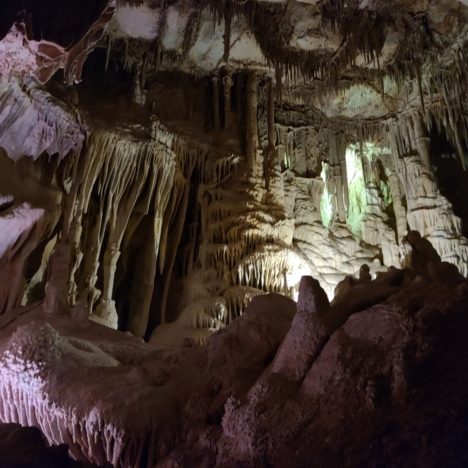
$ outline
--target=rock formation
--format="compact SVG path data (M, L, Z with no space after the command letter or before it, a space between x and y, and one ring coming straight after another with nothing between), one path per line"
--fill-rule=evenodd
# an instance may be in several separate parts
M359 281L330 303L325 292L314 278L302 277L297 304L282 295L271 294L255 297L242 315L199 347L192 339L176 347L155 341L147 345L137 338L94 324L84 315L51 315L37 307L14 310L12 320L0 330L2 347L0 366L0 420L40 427L51 444L68 444L73 457L98 464L111 463L115 466L214 466L301 466L315 463L353 466L383 464L463 466L468 460L464 440L468 433L465 365L468 357L464 346L467 322L468 281L451 264L442 262L428 243L425 250L412 249L407 270L391 269L374 280Z
M349 466L363 464L366 451L371 465L380 456L396 465L407 427L410 444L420 429L428 438L407 460L438 460L449 441L434 442L430 433L437 417L405 419L429 409L429 397L442 389L417 380L440 375L417 361L443 363L442 349L454 335L454 354L459 333L444 324L451 318L463 325L462 309L468 265L468 137L466 57L468 6L465 0L182 0L162 2L143 0L56 1L6 0L0 6L0 332L3 407L0 421L39 426L51 444L68 444L75 459L125 466L187 464L301 465L306 459L328 467L336 453ZM58 389L71 379L81 381L75 395L83 395L83 402L63 397ZM451 402L446 406L458 416L447 421L447 428L463 427L461 403ZM133 391L127 408L144 412L141 419L116 411ZM353 417L368 428L347 436ZM296 453L278 452L300 436ZM459 379L452 367L442 376ZM419 404L412 391L426 394ZM441 321L441 332L427 331ZM112 391L108 403L99 397ZM340 404L332 408L332 393Z

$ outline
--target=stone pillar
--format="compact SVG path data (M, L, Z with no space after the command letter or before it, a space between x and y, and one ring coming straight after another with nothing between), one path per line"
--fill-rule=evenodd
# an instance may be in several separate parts
M270 80L268 84L268 106L267 110L268 114L267 116L268 124L268 145L270 149L274 149L275 145L275 100L273 80Z
M343 196L343 181L341 173L341 168L342 167L338 166L331 167L332 171L332 176L334 179L335 192L337 213L338 213L338 218L341 223L346 223L346 213L344 201Z
M255 72L249 72L247 80L247 93L246 116L246 150L247 160L252 163L255 161L258 144L258 121L257 123L258 78Z
M432 167L430 155L430 139L427 133L425 126L419 113L418 113L413 116L412 122L413 121L414 134L418 152L424 164L428 169L432 171Z
M219 104L220 100L219 91L219 80L217 76L213 76L212 80L213 92L213 110L214 128L217 132L220 128L220 123Z
M142 79L141 72L137 66L135 69L133 77L133 81L132 100L135 104L142 106L146 103L146 95L142 86Z
M224 105L225 117L224 128L229 130L232 126L232 122L231 101L231 90L233 85L233 81L229 73L223 77L222 81L224 92Z
M82 229L83 231L82 222L82 210L78 210L71 224L70 231L70 236L72 249L73 259L70 274L69 283L70 301L71 305L74 305L77 299L78 287L76 283L75 276L80 266L83 259L83 253L80 249L81 241Z
M395 215L397 233L398 239L399 244L407 233L407 221L406 210L403 204L401 191L399 179L395 171L391 171L388 179L393 201L393 208Z
M344 164L346 172L346 163L345 154L342 156L340 152L341 148L338 135L335 135L335 137L331 139L329 151L330 171L330 190L334 190L331 193L334 199L333 203L339 222L343 223L346 222L348 198L347 181L343 179L342 170ZM345 196L345 191L346 193L346 199Z
M121 254L121 253L116 245L111 245L106 251L104 255L104 262L103 266L104 272L102 298L104 300L112 298L113 288L116 268L117 266L117 262Z
M107 325L112 328L117 329L118 323L118 318L115 306L115 302L112 298L114 281L117 263L121 253L119 249L115 245L111 245L106 251L104 255L104 263L103 267L104 271L103 281L104 279L103 289L99 305L96 310L96 315Z
M56 245L49 261L47 278L45 290L45 298L43 304L43 309L46 313L55 314L65 313L69 310L68 303L68 284L70 272L71 248L67 243L59 242Z
M276 97L278 102L282 102L282 89L283 71L281 66L277 64L275 67L275 71L276 91Z
M89 233L89 237L87 242L82 275L82 280L84 283L84 287L78 299L87 304L89 314L91 315L94 305L100 295L100 291L95 287L98 279L99 260L101 248L101 241L100 232L102 221L102 209L96 218L93 218L94 223Z
M341 135L337 141L337 146L340 166L341 168L342 185L343 191L343 201L346 214L348 213L349 205L349 197L348 182L346 160L346 144L343 135Z

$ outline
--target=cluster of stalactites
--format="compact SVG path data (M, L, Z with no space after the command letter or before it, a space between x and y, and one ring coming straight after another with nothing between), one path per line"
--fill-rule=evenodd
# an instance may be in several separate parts
M328 51L321 49L310 51L289 46L294 28L288 21L293 3L225 0L200 0L193 3L191 16L185 27L191 32L180 51L166 51L162 45L159 36L151 42L126 38L118 43L125 57L124 61L130 69L136 66L144 73L156 70L163 64L170 66L176 64L187 55L192 44L189 39L195 37L193 30L199 22L199 16L206 7L212 11L214 24L224 22L224 44L223 65L229 64L229 56L232 45L231 36L231 22L237 16L243 16L255 37L266 61L274 72L279 88L284 81L288 86L315 78L326 80L330 89L339 89L339 79L344 72L354 68L360 56L372 67L366 67L364 81L371 74L383 88L384 77L389 77L400 83L409 78L416 79L420 87L424 67L430 65L427 56L440 54L430 33L425 26L427 18L423 15L411 15L402 7L397 6L391 1L379 2L379 8L362 7L360 1L323 1L320 8L323 27L341 35L341 43L336 51ZM395 53L382 64L381 56L387 37L388 25L398 25L405 33ZM160 21L165 21L165 12L171 6L168 2L161 7ZM108 56L113 45L112 36L107 36ZM310 5L311 14L316 8Z
M179 141L162 126L155 125L151 136L146 139L134 138L130 132L97 129L91 134L84 155L77 159L74 171L74 181L65 215L63 236L72 246L72 264L69 281L69 299L72 304L78 301L94 314L97 320L117 328L118 318L114 300L114 294L118 281L116 274L119 262L127 262L126 251L141 223L150 218L151 232L145 237L142 257L144 264L136 270L131 284L132 294L129 328L137 335L144 335L148 323L156 274L172 268L175 255L168 229L172 224L183 225L188 196L188 181L195 167L206 155L205 149L193 149Z
M329 128L332 134L345 135L348 143L358 143L361 148L366 142L383 142L388 146L394 144L395 154L403 155L418 147L424 140L427 147L423 152L422 156L425 162L429 167L429 145L428 140L433 129L439 134L443 135L455 150L462 169L466 170L467 163L464 149L468 144L468 119L464 111L466 100L464 92L466 84L461 75L457 78L452 74L439 75L437 81L440 85L438 92L430 93L436 83L430 80L424 88L424 107L413 101L409 101L406 108L397 113L385 115L379 118L355 119L350 119L338 117L328 118L319 110L312 108L307 113L308 126L303 128ZM292 151L288 148L295 148L299 142L289 140L289 135L285 136L285 124L276 124L277 139L285 146L287 159L286 163L289 167Z

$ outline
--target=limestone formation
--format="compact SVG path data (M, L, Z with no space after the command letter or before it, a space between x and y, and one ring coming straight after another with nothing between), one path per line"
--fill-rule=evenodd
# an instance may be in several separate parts
M420 52L411 69L402 67L409 47L399 32L391 29L379 44L369 41L379 21L397 21L392 28L415 28L419 20L406 2L394 9L358 4L364 30L350 28L349 6L342 4L302 5L258 4L254 14L247 8L222 10L208 3L200 10L191 5L180 6L123 5L109 3L86 24L90 29L73 45L56 55L54 69L63 67L77 79L83 58L96 46L94 65L105 74L128 73L128 99L121 90L114 108L119 117L109 121L106 100L86 85L86 68L82 87L65 89L38 64L44 42L27 32L29 47L23 56L8 32L3 41L2 55L8 59L1 81L0 143L10 159L47 155L54 163L52 186L61 191L63 220L58 228L60 240L70 245L71 257L61 269L68 277L68 302L84 301L93 319L149 338L157 325L170 322L206 303L206 317L212 316L212 302L221 298L228 310L215 328L226 324L245 309L245 287L256 292L281 292L297 298L300 276L311 274L320 279L330 299L342 274L354 275L365 262L374 274L389 265L399 265L405 250L403 241L408 229L415 229L431 241L442 259L453 263L466 275L467 245L462 222L454 208L461 196L451 202L437 180L441 162L435 159L435 138L445 139L449 158L457 157L463 169L466 128L462 108L453 104L466 85L462 56L464 6L426 7L425 14L434 34L442 34L449 51L442 60L435 44L430 47L426 37L414 32L414 39L427 48L427 57ZM260 22L263 17L275 25L281 8L286 8L285 23L294 26L289 33L280 27L278 32L290 45L275 52ZM323 35L323 57L303 38L317 30L317 17L322 17L328 32ZM179 89L159 78L179 70L194 76ZM34 273L26 280L45 289L46 275ZM447 34L437 16L442 13L447 21L458 19ZM330 82L325 57L334 62L338 74ZM204 292L191 294L194 276ZM216 65L218 39L223 45L222 60ZM343 36L347 50L336 49L339 34ZM52 237L50 228L40 240L44 246ZM329 90L320 89L320 81L329 79ZM156 56L148 53L151 44L157 44ZM172 297L176 288L183 289L179 298ZM97 59L105 47L105 63ZM34 204L34 193L24 199ZM370 12L376 15L376 24L369 19ZM432 66L437 59L446 68ZM208 35L210 20L215 33ZM6 197L14 190L1 189ZM351 72L353 59L358 67Z
M119 466L263 465L330 464L334 453L349 453L349 466L362 466L365 443L369 442L370 465L382 454L388 464L401 465L396 448L387 447L379 423L407 400L410 415L418 414L418 404L407 391L414 384L406 369L419 373L416 354L437 348L432 359L459 332L445 328L445 312L461 325L468 269L468 156L467 75L468 3L464 0L187 0L159 2L148 0L1 1L0 11L0 421L39 426L51 444L69 444L73 458ZM372 428L358 440L346 434L353 417ZM77 381L76 398L66 399L61 392L68 381ZM297 434L299 442L296 454L281 455L275 447L289 447ZM343 409L348 398L339 378L350 386L349 395L362 405ZM440 350L428 337L440 321ZM333 410L327 388L337 391L339 405ZM451 444L443 441L434 447L435 459ZM367 413L387 405L373 420ZM419 428L410 424L410 441ZM427 462L433 452L420 449ZM335 451L331 441L343 436ZM432 419L421 431L437 426ZM144 412L139 421L130 410Z
M1 421L38 426L51 444L68 444L73 457L99 464L110 463L116 466L152 466L156 463L211 464L222 466L237 464L297 465L319 459L326 463L348 463L355 466L368 461L383 463L401 459L404 464L432 460L453 466L466 461L464 438L468 430L463 417L466 406L465 347L467 280L458 274L447 276L447 264L433 259L417 277L414 271L391 269L374 280L365 279L367 268L363 268L363 279L331 304L317 281L310 277L302 278L298 303L276 294L255 297L242 316L200 345L188 340L175 346L162 338L147 345L138 339L82 319L78 320L48 314L36 306L28 311L15 310L15 320L2 328L0 369ZM434 410L433 402L443 386L445 394ZM400 454L401 444L416 444L408 453ZM421 445L421 430L429 439ZM461 437L452 437L456 427ZM335 432L341 437L330 441ZM73 381L73 393L67 386ZM316 436L325 433L325 440Z

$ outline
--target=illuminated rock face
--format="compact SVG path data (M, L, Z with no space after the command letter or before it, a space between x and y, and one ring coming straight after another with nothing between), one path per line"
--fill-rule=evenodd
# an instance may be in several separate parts
M0 322L12 336L1 367L6 382L4 390L16 398L5 402L1 419L39 425L52 443L70 443L73 455L100 463L124 464L164 458L173 449L182 450L203 433L221 465L227 460L285 465L285 460L260 437L282 413L274 411L262 426L261 407L269 408L278 384L278 398L289 398L300 386L315 405L335 370L347 380L346 368L365 354L358 343L374 318L373 304L387 319L380 356L389 352L381 390L376 362L370 364L371 383L358 381L368 391L354 395L365 407L401 391L386 382L404 380L390 364L414 339L404 333L397 339L392 319L403 328L421 325L404 314L413 310L403 295L416 295L418 311L426 306L423 289L446 295L464 293L462 276L468 275L466 67L467 4L457 1L270 1L224 2L183 0L175 2L132 1L68 2L69 13L61 12L52 0L44 2L43 10L24 0L25 15L9 2L0 22ZM148 392L162 391L147 403L141 422L116 412L130 391L116 388L115 399L91 411L88 405L60 399L53 388L55 380L81 377L81 367L90 368L91 383L103 394L120 379ZM170 400L178 385L190 386L192 377L205 399L197 410L194 391ZM159 365L151 366L161 347L177 349L183 364L177 370L164 350ZM356 342L356 356L340 360L346 341ZM88 320L148 340L148 345L93 324ZM202 428L195 437L188 428L213 418L216 428ZM193 375L201 364L213 360L215 368L198 377ZM370 280L391 267L410 267L412 273L393 270L374 282ZM34 310L15 333L17 313ZM242 347L226 341L239 340L258 357L250 361ZM301 406L290 402L292 414L301 422ZM100 387L93 378L103 371L109 379ZM41 350L28 357L17 351L23 347ZM172 410L173 405L184 407L182 423ZM290 436L277 430L270 436L284 441ZM77 336L69 332L70 320L81 330ZM150 440L152 449L142 448L140 436ZM167 434L156 433L157 424L167 425ZM53 415L46 411L49 400L56 404ZM240 376L247 358L245 388ZM251 318L242 316L253 300ZM174 436L182 446L168 446ZM92 434L97 431L102 437L94 444ZM300 297L297 315L292 301ZM101 334L114 344L103 344Z
M38 242L47 247L27 268L24 304L38 291L47 292L45 272L56 241L70 247L67 256L58 255L53 264L61 285L48 287L50 295L63 295L59 302L80 303L96 321L149 338L179 342L185 338L202 340L243 312L251 298L269 291L297 297L300 276L311 274L320 280L330 300L343 274L356 275L363 264L368 264L372 275L390 265L398 266L405 251L402 240L410 227L430 239L441 256L467 274L466 214L461 212L464 189L465 118L454 104L462 95L466 80L458 51L466 36L461 20L467 15L465 6L448 2L442 9L451 27L442 39L449 51L443 57L427 43L427 58L420 49L412 70L399 69L407 46L399 24L392 23L380 45L370 43L366 62L362 44L368 34L351 28L345 32L350 12L344 7L338 18L332 4L293 4L284 20L292 25L286 49L275 54L259 20L277 21L281 4L258 4L256 12L213 10L208 4L197 10L189 1L161 7L145 2L137 4L105 2L84 21L88 29L67 46L49 31L43 38L60 48L53 69L64 68L64 80L85 78L82 85L68 88L40 74L51 65L39 52L40 38L30 33L23 49L6 32L0 52L5 59L1 83L0 144L9 159L51 159L34 170L60 195L60 203ZM340 74L331 80L321 62L341 44L340 33L353 45L349 58L341 57L335 64ZM382 23L405 13L413 26L419 21L405 1L398 10L377 9L375 13ZM454 191L438 183L448 159L461 175ZM74 47L80 48L79 61L86 59L101 34L105 34L83 75L80 66L66 62ZM424 6L431 30L440 32L433 4ZM367 19L375 4L358 4L363 25L373 30ZM35 194L21 187L22 201L36 209ZM305 39L316 36L320 18L326 26L315 47ZM1 188L3 196L16 196L17 187ZM446 68L429 68L429 56ZM157 43L159 58L145 52ZM58 238L51 235L59 215ZM304 60L297 62L297 51L304 52ZM352 55L358 68L349 70ZM330 81L327 89L320 88L322 81ZM37 85L48 80L47 88Z
M15 321L1 329L0 388L0 420L39 427L51 444L68 444L72 456L99 464L109 462L116 466L154 466L157 462L167 464L232 466L238 464L296 465L321 460L324 464L409 463L434 461L451 467L466 462L467 402L465 333L467 322L468 283L451 264L441 263L432 247L412 231L407 237L413 248L405 259L406 270L391 269L374 280L364 279L343 292L331 304L320 284L309 276L301 279L298 304L281 295L266 295L254 298L243 315L200 346L187 341L184 346L166 348L157 342L146 344L136 338L99 326L73 310L69 316L51 315L37 308L24 312L17 308Z

